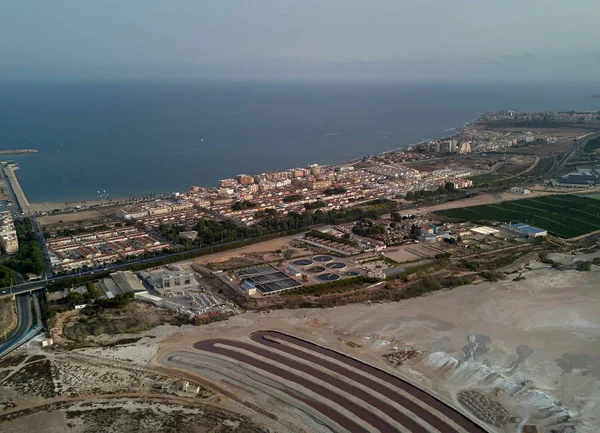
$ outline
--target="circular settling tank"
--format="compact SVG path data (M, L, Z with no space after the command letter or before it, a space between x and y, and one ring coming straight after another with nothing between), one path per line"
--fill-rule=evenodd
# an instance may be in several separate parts
M339 279L340 277L338 274L334 273L323 273L319 275L316 278L322 281L335 281Z
M333 257L328 255L317 255L319 256L314 256L313 259L316 262L329 262L333 260Z
M308 266L313 264L314 263L312 260L308 259L298 259L293 261L292 260L292 264L296 266Z
M332 269L343 269L347 267L346 263L338 262L327 263L326 267Z
M355 277L360 275L360 272L355 270L351 270L351 271L344 272L343 275L349 277Z
M308 269L307 271L313 273L320 273L326 271L326 268L321 266L315 266L313 267Z

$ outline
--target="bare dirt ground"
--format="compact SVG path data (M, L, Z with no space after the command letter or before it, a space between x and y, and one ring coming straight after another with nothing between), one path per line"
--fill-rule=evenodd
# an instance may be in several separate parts
M526 280L470 285L403 302L374 305L354 305L321 310L274 311L267 314L247 313L225 322L213 324L163 340L159 353L152 363L157 363L161 355L180 350L192 350L193 342L209 338L231 338L247 341L249 332L262 329L274 329L289 333L344 352L413 381L458 408L484 420L492 414L505 422L489 431L514 432L524 423L538 424L551 432L595 432L600 418L600 293L597 289L597 272L560 271L544 268L522 273Z
M568 138L566 139L560 139L554 143L547 143L523 146L518 146L505 149L506 152L510 154L525 154L541 156L546 156L551 155L555 153L564 153L569 150L569 148L573 146L572 138Z
M150 396L134 398L104 396L97 398L89 398L83 401L60 401L40 408L39 412L9 420L3 423L3 433L35 432L54 433L75 432L98 433L110 432L201 433L224 432L257 433L263 431L246 420L246 419L211 406L202 405L192 400L183 401L167 396L156 398Z
M508 158L507 162L500 167L497 171L499 173L509 175L516 175L524 171L530 167L535 163L536 159L535 157L526 155L516 155Z
M42 216L37 218L38 223L43 227L49 227L77 223L106 219L108 217L118 209L118 206L109 206L96 209L76 211L76 212L54 215L50 215Z
M16 324L16 317L14 304L14 300L9 298L0 299L0 341L6 336L15 328Z
M40 202L31 204L31 210L34 212L50 212L57 209L60 210L70 210L77 209L77 206L83 207L98 206L122 205L122 204L130 199L125 198L120 199L105 199L89 200L77 201L55 202Z
M394 247L386 249L384 255L399 263L408 262L430 257L433 257L440 252L432 248L425 245L413 244L403 246L401 247Z
M272 422L248 408L224 399L184 376L168 374L148 369L145 364L156 352L157 346L154 340L166 336L155 329L141 337L136 344L126 344L110 348L84 348L66 351L62 348L41 349L38 342L33 342L0 360L0 432L60 433L146 432L187 432L194 433L227 432L256 433L264 431L259 425L272 429ZM162 327L161 332L171 334L178 329L168 325Z
M420 257L417 255L406 250L406 248L399 248L395 250L386 250L384 255L389 258L399 263L409 262L411 261L418 260Z
M129 337L125 334L136 334L165 323L178 323L169 310L156 308L150 304L139 302L133 302L121 309L107 309L98 314L86 315L79 311L70 311L57 315L50 323L52 336L59 342L72 347L103 345L110 345L121 339Z
M283 252L291 250L291 257L297 257L305 255L310 253L301 248L296 247L295 235L271 240L233 250L201 257L193 261L194 263L205 266L208 265L214 269L231 269L269 261L284 260ZM276 250L281 250L281 253L277 253Z
M90 337L82 347L60 345L44 351L34 341L0 361L0 430L41 432L208 431L255 432L258 425L273 432L302 432L331 431L330 426L295 399L281 396L285 384L251 379L240 365L236 377L224 378L225 365L216 357L207 357L201 370L185 370L160 363L170 353L194 352L194 342L211 338L225 338L249 342L250 332L273 328L348 354L408 380L483 423L490 422L489 432L516 433L524 423L537 424L554 433L596 433L600 420L600 294L597 283L600 267L592 265L592 272L560 271L538 262L519 274L525 280L469 285L397 303L361 304L323 309L275 310L267 313L249 312L225 321L199 327L162 325L140 333ZM597 257L593 255L552 255L552 259L565 264ZM181 391L183 379L202 386L199 398L187 395ZM160 317L161 311L146 305L140 315Z
M494 195L485 193L484 194L480 194L474 197L443 203L436 205L425 207L418 207L415 211L421 214L429 213L438 210L451 209L460 207L464 207L487 204L500 202L499 201L498 195Z

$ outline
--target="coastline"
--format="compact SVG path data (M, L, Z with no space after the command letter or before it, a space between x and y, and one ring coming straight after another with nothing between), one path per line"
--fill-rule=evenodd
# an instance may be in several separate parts
M2 166L3 174L7 180L10 187L14 195L14 197L17 203L16 204L20 209L22 214L25 215L29 214L30 210L30 203L27 198L25 192L24 192L16 175L16 170L20 169L18 166L9 164L5 165L3 162Z
M575 92L570 86L553 86L549 96L545 85L537 87L520 83L448 83L444 82L328 83L287 83L275 86L268 84L166 83L162 86L132 81L125 85L90 83L74 86L67 84L60 88L44 85L22 94L23 104L9 108L16 121L5 124L6 149L36 148L41 153L5 156L22 165L18 177L31 203L53 202L64 206L64 202L99 199L104 189L113 198L185 191L192 185L210 187L237 173L260 174L313 163L332 164L413 145L427 139L437 139L455 134L457 129L487 109L544 110L598 109L598 103L589 97L598 93L598 86L587 84ZM67 109L76 101L85 102L86 110L71 113ZM55 125L42 121L47 110L55 110ZM110 117L105 115L108 101L115 111ZM28 119L39 127L29 128L20 119ZM60 132L55 128L62 125L78 125ZM227 115L217 115L214 108L217 101L222 112ZM161 122L165 115L174 120L174 124ZM256 103L260 103L266 109L255 110ZM191 113L206 113L202 117Z
M126 197L111 199L76 200L58 201L54 201L31 203L29 208L31 213L49 213L53 211L75 211L99 207L123 205L137 201L149 200L152 198L140 196L141 197Z
M146 201L170 195L170 193L151 195L130 195L126 197L109 198L103 199L96 198L52 201L28 202L28 208L31 213L49 213L55 211L61 212L68 211L75 211L99 207L128 204L142 201ZM477 117L467 121L463 125L446 130L452 134L441 134L436 138L424 138L417 142L390 149L373 154L373 156L380 156L396 152L410 151L414 148L435 140L447 140L463 133L474 124L481 120L483 113L479 113ZM331 164L322 165L322 167L337 167L359 163L362 158L351 158L351 159ZM217 187L215 185L207 186L205 185L198 185L205 188ZM229 176L233 176L236 174L232 172ZM179 192L188 190L185 188Z
M137 201L150 200L153 198L167 195L169 194L158 194L152 197L142 195L105 199L98 199L98 198L51 201L30 202L29 206L32 213L43 212L47 213L59 209L62 211L69 210L76 210L86 208L124 204ZM407 151L410 149L433 140L442 140L447 139L461 133L469 125L480 119L478 117L464 123L462 127L453 128L453 134L449 135L441 135L437 138L426 138L414 143L376 153L372 156L378 156L396 152ZM360 162L362 158L351 158L351 159L331 164L320 165L323 167L335 167L354 164ZM216 185L198 185L207 188L216 187ZM184 192L192 186L190 184ZM230 177L236 174L231 172Z

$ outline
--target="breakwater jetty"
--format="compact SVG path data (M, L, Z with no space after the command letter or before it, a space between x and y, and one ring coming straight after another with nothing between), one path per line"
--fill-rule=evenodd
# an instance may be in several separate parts
M13 194L21 211L22 214L27 215L30 210L30 204L16 176L15 171L19 169L18 165L14 163L10 163L2 162L2 168L3 172L7 179L13 192Z
M0 150L0 155L8 155L21 154L25 154L38 153L39 151L35 149L15 149L9 150L11 149L7 150Z

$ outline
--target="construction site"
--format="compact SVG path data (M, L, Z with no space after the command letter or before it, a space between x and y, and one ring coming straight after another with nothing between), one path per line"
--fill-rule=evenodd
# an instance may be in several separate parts
M218 294L207 290L202 284L201 276L192 270L189 266L183 265L178 266L172 265L167 267L155 268L140 272L139 276L147 290L146 294L137 296L139 299L173 311L179 316L189 320L196 319L209 319L215 317L225 318L242 312L237 305Z

